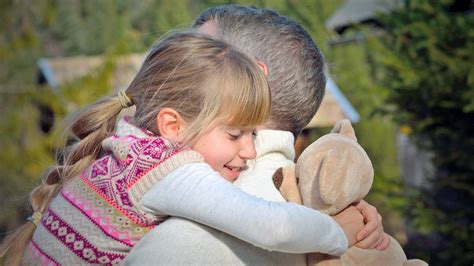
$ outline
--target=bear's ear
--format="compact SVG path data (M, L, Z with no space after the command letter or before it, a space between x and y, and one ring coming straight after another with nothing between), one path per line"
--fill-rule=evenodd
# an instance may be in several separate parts
M330 205L335 204L339 197L342 192L343 182L345 182L344 178L346 177L347 173L347 164L345 162L347 155L346 151L341 152L340 150L330 149L325 155L323 160L321 161L319 173L319 183L320 195L321 199L325 204Z
M354 129L353 128L350 121L348 119L345 119L337 121L335 125L331 131L331 133L338 133L348 137L352 139L357 142L357 140Z

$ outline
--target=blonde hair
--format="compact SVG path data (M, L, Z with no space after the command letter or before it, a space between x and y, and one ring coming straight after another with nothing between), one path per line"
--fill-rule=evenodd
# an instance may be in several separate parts
M188 124L181 141L186 144L191 144L200 134L219 123L224 123L229 126L254 127L265 122L269 118L271 99L266 77L256 62L224 42L193 32L175 33L163 39L153 46L139 71L125 92L132 100L136 107L134 123L138 126L158 134L156 126L156 117L161 108L167 107L175 109ZM57 165L52 166L44 177L41 184L30 193L30 201L34 212L44 212L53 198L58 194L63 185L89 166L99 157L101 150L101 142L113 134L117 117L122 109L120 96L109 96L100 99L95 103L84 108L67 119L66 133L69 144L63 150L57 160ZM33 223L26 223L6 239L0 248L1 257L8 251L7 264L19 264L25 248L31 238L36 227Z
M166 39L153 46L142 68L127 90L127 94L132 98L136 105L135 121L138 126L157 133L155 118L160 109L164 107L170 107L176 110L184 119L190 123L184 137L185 142L193 140L216 120L236 126L254 126L262 123L267 119L271 101L265 75L255 62L226 43L211 38L188 33L182 33Z

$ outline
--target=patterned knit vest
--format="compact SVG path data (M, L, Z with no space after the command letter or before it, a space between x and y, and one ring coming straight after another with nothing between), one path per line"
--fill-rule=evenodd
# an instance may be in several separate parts
M125 118L120 121L115 135L104 140L102 146L105 155L96 161L76 178L64 186L59 194L54 198L36 229L32 239L27 247L24 257L24 264L54 265L59 264L69 265L86 264L119 264L133 247L145 234L167 217L158 217L145 212L141 207L139 203L142 197L162 178L175 169L187 163L202 162L202 157L194 151L180 149L167 140L133 126L128 122L129 118Z

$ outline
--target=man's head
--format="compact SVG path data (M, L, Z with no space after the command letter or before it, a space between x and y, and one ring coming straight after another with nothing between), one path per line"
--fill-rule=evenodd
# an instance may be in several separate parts
M225 5L211 8L205 11L194 21L193 28L203 27L205 32L223 39L265 64L268 68L268 80L272 94L272 109L269 121L265 126L266 128L290 131L296 136L307 125L318 109L324 94L325 82L323 57L318 48L309 35L298 23L269 9L231 5Z

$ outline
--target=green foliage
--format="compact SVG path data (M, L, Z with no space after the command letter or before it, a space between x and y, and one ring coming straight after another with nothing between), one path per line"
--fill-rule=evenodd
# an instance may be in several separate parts
M152 44L158 37L176 28L180 29L187 28L192 23L193 19L200 11L196 1L183 1L162 0L158 1L149 1L140 3L135 7L131 16L131 22L135 32L141 36L141 42L146 48Z
M63 40L62 44L65 54L69 55L86 54L102 54L106 48L120 41L128 26L128 9L124 2L119 2L111 0L97 1L90 1L71 0L67 1L61 1L57 2L57 21L51 31Z
M430 250L420 246L414 246L416 254L428 260L434 265L444 265L448 264L465 265L474 263L474 244L468 237L474 234L473 226L474 210L472 206L474 191L473 183L474 171L474 115L473 107L474 81L474 17L470 13L454 12L453 1L407 1L403 7L389 15L381 16L387 33L378 41L372 39L371 44L376 54L376 59L379 66L377 77L387 93L387 111L397 123L408 126L413 130L412 138L420 148L431 151L436 172L431 181L433 188L429 191L414 194L408 209L413 223L420 232L441 238L441 242L446 242ZM472 2L469 7L473 9Z
M34 83L36 58L40 52L40 35L37 29L49 25L48 1L42 1L32 6L29 1L9 1L2 3L0 10L0 29L2 33L0 39L0 148L0 192L3 199L0 205L0 227L2 231L16 227L18 223L17 219L24 215L28 193L37 181L37 177L52 160L52 150L47 136L40 131L38 106L49 100L54 101L54 95L39 88Z
M1 177L0 193L4 198L0 204L2 211L0 214L0 222L4 228L13 228L16 223L16 218L21 215L25 208L25 204L29 191L36 182L38 175L43 172L45 166L52 162L52 150L50 145L48 145L48 137L42 133L39 127L39 114L35 104L43 101L38 89L37 91L15 95L9 94L3 95L1 104L5 107L0 128L0 146L3 153L0 153L0 169Z

